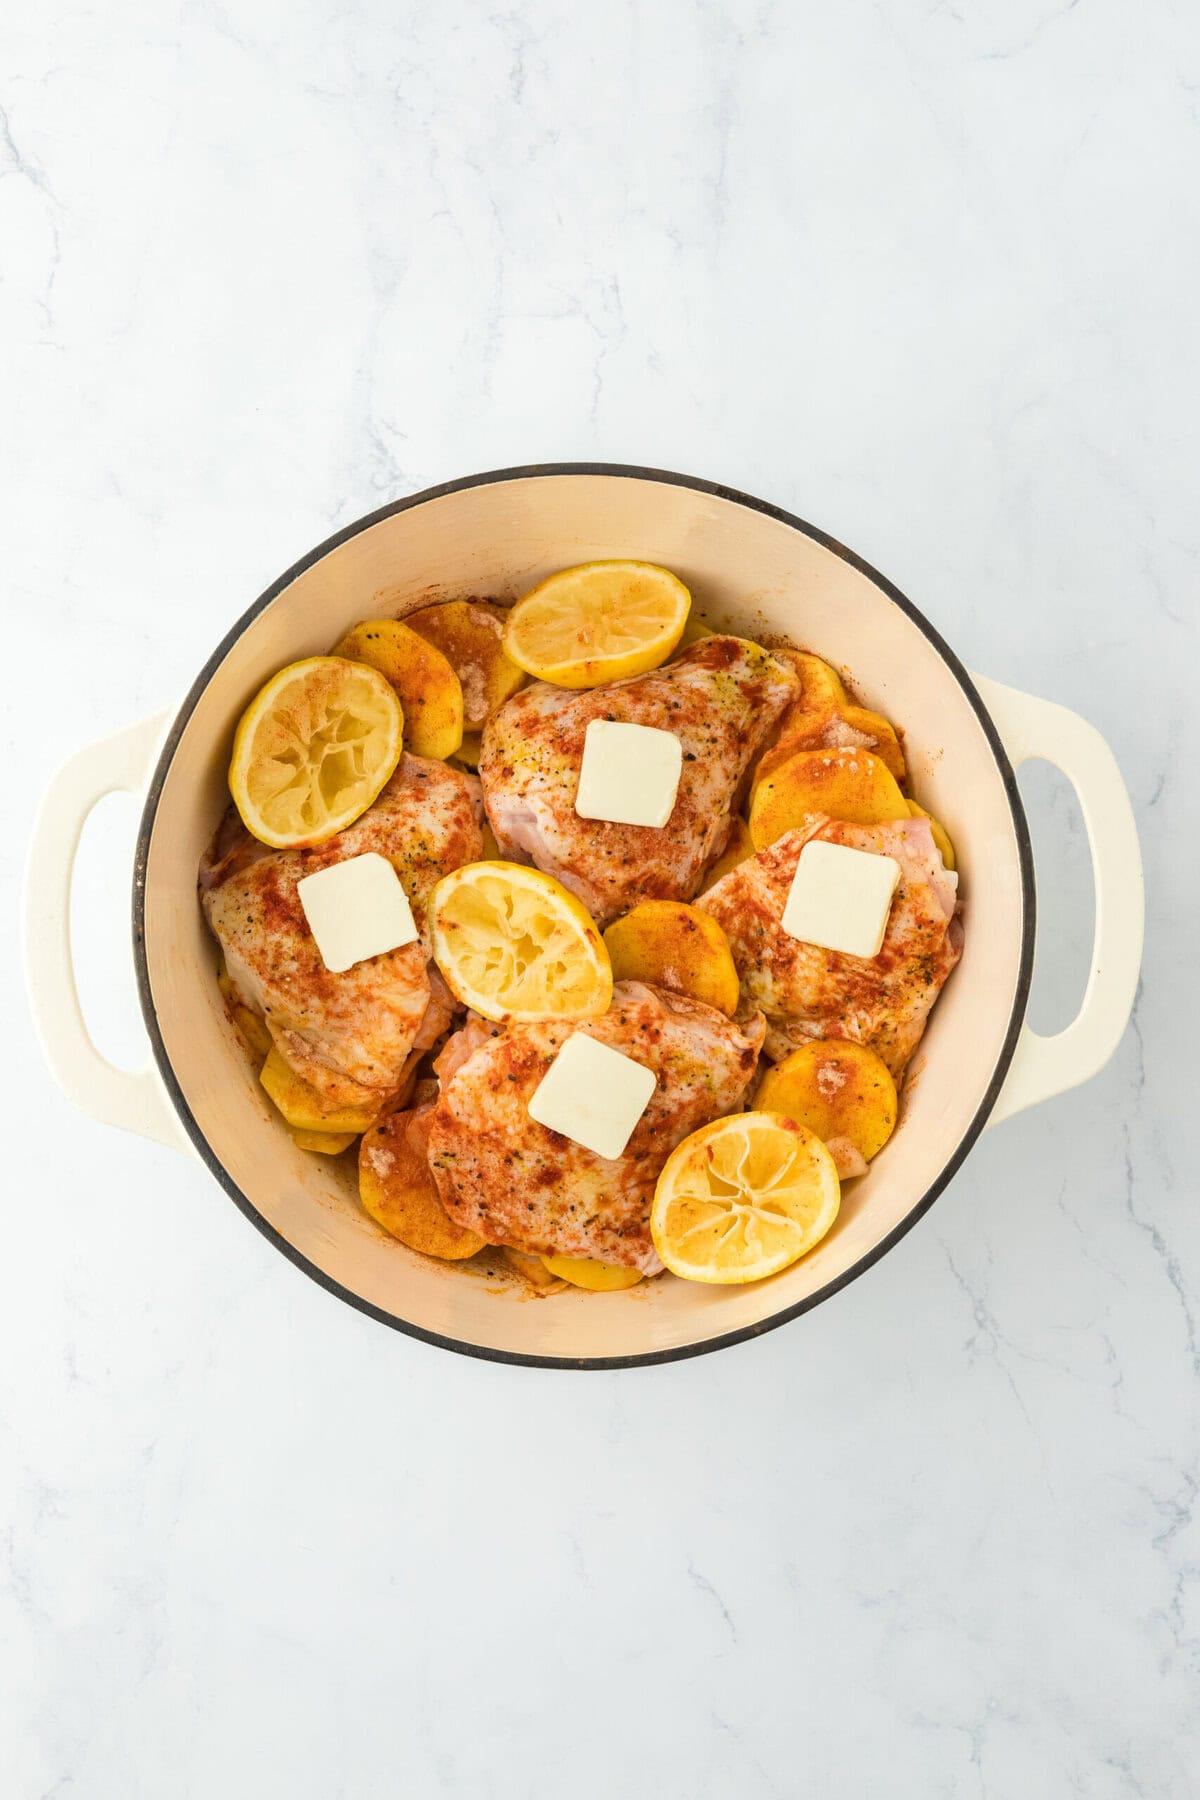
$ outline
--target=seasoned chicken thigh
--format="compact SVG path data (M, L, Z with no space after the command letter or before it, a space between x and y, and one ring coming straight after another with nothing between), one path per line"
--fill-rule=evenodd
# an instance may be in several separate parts
M506 1028L473 1019L448 1042L436 1064L442 1087L429 1130L430 1166L447 1213L489 1241L536 1253L595 1258L652 1273L660 1268L648 1227L655 1182L671 1150L697 1127L738 1107L756 1066L765 1026L757 1014L737 1026L713 1008L640 982L617 983L608 1014L579 1023L554 1018ZM655 1071L658 1085L621 1158L605 1160L528 1117L528 1102L563 1044L577 1029Z
M644 898L689 900L725 844L732 825L735 796L744 773L800 689L798 675L763 649L736 637L712 635L657 671L581 692L535 682L502 705L485 726L479 767L489 820L502 853L551 873L578 897L602 926ZM574 811L587 726L598 718L670 730L683 744L683 769L674 809L662 829L580 819Z
M230 979L244 1003L263 1015L273 1039L288 1063L332 1105L370 1105L388 1099L399 1087L409 1053L431 1045L451 1023L454 1002L429 957L424 915L430 891L443 874L480 857L482 804L478 780L439 763L406 755L374 804L346 831L312 849L274 851L251 838L231 808L200 866L201 897L206 917L224 952ZM321 868L373 850L391 861L409 898L421 940L334 973L325 968L297 897L297 881Z
M696 905L719 921L729 940L741 981L742 1011L766 1013L766 1055L777 1061L802 1042L816 1038L846 1038L872 1047L898 1080L921 1037L929 1011L961 954L962 930L955 915L957 878L948 876L925 817L864 826L813 816L808 827L789 831L768 848L738 865L697 899ZM896 859L902 869L880 954L871 960L845 955L797 940L784 931L781 918L802 848L812 838Z

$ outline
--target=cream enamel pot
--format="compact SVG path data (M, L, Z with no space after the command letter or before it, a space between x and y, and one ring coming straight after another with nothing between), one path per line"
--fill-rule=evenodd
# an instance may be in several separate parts
M36 828L29 863L26 954L32 1005L52 1071L78 1107L107 1122L198 1154L249 1219L295 1263L333 1292L384 1323L443 1347L513 1363L615 1368L723 1347L794 1318L865 1271L927 1211L986 1126L1090 1078L1111 1056L1131 1012L1140 959L1143 912L1141 865L1131 806L1111 751L1090 724L1061 707L968 674L931 625L888 581L822 533L772 506L703 481L636 467L567 464L511 469L451 483L383 508L315 548L260 597L219 645L178 712L147 720L78 754L53 781ZM707 622L752 637L779 634L844 668L867 703L903 724L915 793L947 826L958 850L966 924L965 954L939 1000L909 1075L900 1127L865 1177L847 1186L836 1227L809 1257L766 1283L717 1289L666 1278L623 1292L529 1298L514 1286L420 1257L385 1235L357 1205L351 1173L296 1148L252 1072L216 989L216 954L196 904L196 865L227 800L225 777L234 725L250 697L281 664L327 650L355 620L470 594L514 599L556 568L612 555L647 558L679 573ZM102 1060L87 1036L75 992L68 927L71 869L81 827L95 802L114 789L145 793L133 888L134 952L153 1060L141 1073L120 1072ZM1072 779L1084 813L1095 873L1096 919L1090 978L1078 1018L1056 1037L1037 1036L1023 1023L1034 952L1035 902L1030 840L1012 769L1033 755L1053 761Z

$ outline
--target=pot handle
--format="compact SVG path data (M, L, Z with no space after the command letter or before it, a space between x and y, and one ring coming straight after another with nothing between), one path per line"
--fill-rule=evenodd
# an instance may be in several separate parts
M1091 854L1095 897L1095 928L1087 986L1077 1017L1059 1033L1045 1037L1023 1024L1010 1070L988 1120L990 1126L1092 1078L1111 1058L1130 1018L1138 983L1144 931L1144 885L1136 824L1128 792L1112 751L1095 726L1067 708L973 674L974 681L1014 767L1031 758L1043 758L1064 771L1072 783L1083 814Z
M171 713L159 713L81 750L58 771L44 796L33 831L27 862L23 914L23 936L27 986L34 1022L50 1069L62 1090L79 1109L97 1119L179 1150L189 1146L150 1060L140 1070L128 1071L114 1066L98 1052L88 1032L79 1003L70 935L70 900L74 865L82 828L97 802L114 790L141 793L147 785Z

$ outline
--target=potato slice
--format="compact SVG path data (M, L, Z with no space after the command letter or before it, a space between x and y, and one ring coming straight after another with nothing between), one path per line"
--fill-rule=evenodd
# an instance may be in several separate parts
M477 730L464 731L461 744L454 756L454 761L472 772L477 771L480 758L482 733Z
M639 1269L607 1264L596 1259L554 1255L541 1258L547 1270L553 1275L574 1286L594 1292L618 1291L637 1285L643 1278Z
M710 915L682 902L653 900L639 904L605 931L604 939L612 965L614 980L636 980L659 986L701 1001L732 1017L739 999L739 979L727 939L719 924Z
M463 732L463 691L457 674L441 651L400 620L383 619L361 621L339 641L332 655L368 664L384 674L399 696L404 712L404 748L414 755L441 759L454 755L461 745Z
M407 615L403 623L441 651L459 678L462 687L464 727L477 732L487 717L524 685L528 677L504 652L502 639L508 610L492 602L462 600L442 603Z
M735 815L732 828L725 849L709 870L705 878L705 887L711 887L741 863L756 854L747 825L740 815Z
M264 1022L259 1015L240 1002L235 1002L232 1009L234 1021L255 1058L261 1063L269 1055L272 1043L269 1032Z
M227 972L223 968L218 975L218 986L226 1003L229 1015L259 1066L263 1063L271 1049L272 1041L263 1019L241 1001Z
M428 1256L451 1261L466 1259L484 1247L485 1240L452 1220L442 1205L428 1165L428 1122L432 1108L392 1114L363 1135L359 1155L359 1192L364 1210L392 1235L412 1249Z
M804 824L806 818L817 813L855 824L871 824L909 817L907 804L886 764L866 750L856 749L799 751L756 785L749 814L749 831L756 850L765 849L786 832Z
M800 677L802 688L795 710L807 713L823 713L851 704L850 698L841 679L831 665L813 653L783 648L771 648L771 655L791 666Z
M835 733L840 729L874 741L864 745L885 764L898 782L903 781L906 775L906 762L898 733L889 720L872 709L851 705L838 715L834 728Z
M755 784L800 749L858 747L868 749L884 762L899 783L905 776L905 760L900 740L892 724L882 715L859 704L848 692L840 676L827 662L809 652L775 650L771 653L788 664L801 676L801 694L786 715L773 743L760 759L755 772Z
M337 1155L344 1151L355 1141L356 1132L344 1132L314 1131L292 1128L291 1133L292 1139L299 1148L314 1153L326 1155Z
M907 802L909 813L915 817L925 817L929 822L932 836L947 870L953 872L956 868L955 851L951 840L941 823L910 797Z
M502 1255L511 1267L542 1293L561 1291L564 1284L561 1279L551 1274L542 1257L517 1250L510 1246L502 1246Z
M833 1139L846 1138L867 1161L876 1155L892 1134L897 1118L897 1094L894 1080L879 1056L869 1047L850 1041L827 1039L805 1043L766 1073L754 1101L759 1110L785 1113L829 1144Z
M326 1105L315 1089L294 1071L278 1049L272 1046L260 1074L260 1082L290 1127L298 1130L357 1134L368 1129L378 1117L378 1108L368 1109L348 1106L332 1107Z
M698 618L693 610L689 615L681 636L675 653L676 655L709 636L716 635L715 629Z
M755 785L802 749L857 748L868 750L883 762L898 782L904 779L906 768L903 751L897 733L888 720L876 712L849 703L839 708L824 712L790 714L776 743L762 755L755 770Z
M826 1147L833 1158L840 1182L844 1183L865 1174L868 1169L867 1161L848 1137L842 1136L834 1136L826 1140Z

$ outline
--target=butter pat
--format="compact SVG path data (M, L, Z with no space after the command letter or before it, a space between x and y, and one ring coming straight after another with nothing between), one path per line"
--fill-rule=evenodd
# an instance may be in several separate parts
M613 1160L621 1156L657 1085L655 1072L579 1030L567 1039L528 1103L528 1114L535 1122L560 1133L602 1158Z
M418 934L407 895L391 863L381 855L369 852L327 867L298 881L297 894L324 964L330 972L341 973L357 963L418 940Z
M796 939L837 952L870 959L876 956L882 947L894 894L902 871L895 859L816 839L803 846L782 917L783 930Z
M671 731L614 721L593 720L588 724L575 810L580 818L659 828L665 826L674 807L682 769L682 745Z

